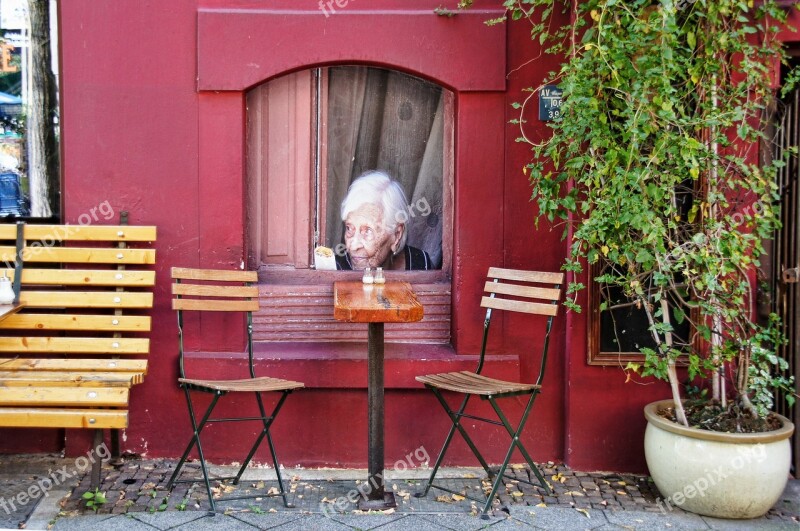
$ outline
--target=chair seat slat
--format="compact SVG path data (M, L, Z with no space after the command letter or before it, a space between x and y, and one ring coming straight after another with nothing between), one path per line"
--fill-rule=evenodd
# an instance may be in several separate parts
M501 395L506 393L531 392L542 387L538 385L504 381L490 378L466 371L443 373L416 377L416 381L439 388L467 394L484 395Z
M298 382L267 377L235 380L208 380L179 378L179 382L196 387L201 387L213 390L231 392L256 392L277 391L302 388L304 384Z

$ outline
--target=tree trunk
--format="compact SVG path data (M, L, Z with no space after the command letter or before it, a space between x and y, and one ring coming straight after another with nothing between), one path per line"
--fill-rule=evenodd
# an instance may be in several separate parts
M28 7L31 31L31 70L30 97L26 132L27 136L28 171L31 199L31 216L48 217L59 214L59 185L60 181L58 144L56 132L57 102L55 77L51 69L50 26L49 0L28 0Z

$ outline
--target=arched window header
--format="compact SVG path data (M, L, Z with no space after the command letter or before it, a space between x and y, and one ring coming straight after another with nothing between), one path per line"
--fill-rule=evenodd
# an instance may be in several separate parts
M242 91L283 73L306 67L347 62L380 65L417 74L460 92L505 90L505 58L506 32L505 25L487 27L483 21L501 15L499 11L478 11L462 13L452 18L438 16L431 11L393 12L341 11L327 18L318 11L234 10L199 10L198 15L198 90Z

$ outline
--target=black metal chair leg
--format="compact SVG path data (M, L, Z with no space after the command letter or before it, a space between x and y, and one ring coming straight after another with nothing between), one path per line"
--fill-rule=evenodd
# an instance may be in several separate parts
M189 442L166 486L169 490L172 487L176 479L195 443L195 437L197 433L197 425L193 406L188 388L184 387L184 391L188 406L190 422L192 423L193 435Z
M295 508L294 504L288 502L286 489L283 482L279 464L271 435L267 430L267 438L277 479L280 489L280 494L283 498L284 506L287 508Z
M467 395L463 404L458 413L454 413L447 403L439 390L435 388L431 388L434 394L442 405L456 428L462 436L468 446L488 475L491 477L493 474L489 466L464 428L461 423L461 419L466 408L467 401L472 395Z
M191 404L191 399L188 389L186 391L189 402L190 418L193 426L194 434L179 462L168 483L166 488L171 488L188 456L194 445L197 445L198 455L209 500L210 507L212 512L216 511L207 468L201 444L200 435L203 429L208 421L213 410L222 394L216 392L204 416L199 424L196 422L193 408Z
M257 403L261 414L261 419L264 426L262 430L247 456L238 471L233 481L234 484L238 484L242 475L254 456L264 437L267 436L272 423L280 410L288 394L287 392L284 392L274 408L271 415L267 416L266 411L263 404L263 400L260 393L255 393Z
M536 397L536 393L532 393L530 398L522 415L516 431L512 427L504 414L497 404L495 399L490 396L487 398L509 434L511 438L511 443L506 454L505 458L498 471L497 476L493 482L492 488L481 513L481 519L489 519L488 511L492 504L500 484L502 483L506 469L509 463L515 447L523 448L518 438L526 423Z
M529 399L527 406L516 432L513 429L511 425L503 414L498 405L491 399L490 402L495 410L506 429L512 439L514 445L518 448L541 485L547 495L551 495L551 490L536 464L529 454L527 450L518 439L526 422L538 394L534 392Z
M447 436L435 462L434 466L423 491L415 493L415 497L421 498L427 496L445 454L451 442L456 430L456 424L451 421L451 426ZM458 412L463 413L470 397L466 395Z

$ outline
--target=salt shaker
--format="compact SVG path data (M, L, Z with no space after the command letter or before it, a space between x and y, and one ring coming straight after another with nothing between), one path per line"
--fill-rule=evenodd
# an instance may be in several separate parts
M13 290L11 281L4 272L2 277L0 277L0 304L10 304L14 302L15 298L15 294Z
M378 267L376 270L374 278L374 283L377 284L383 284L385 283L385 279L382 267Z
M370 267L366 267L363 274L362 278L362 282L365 284L371 284L374 282L373 275L372 271L371 271Z

